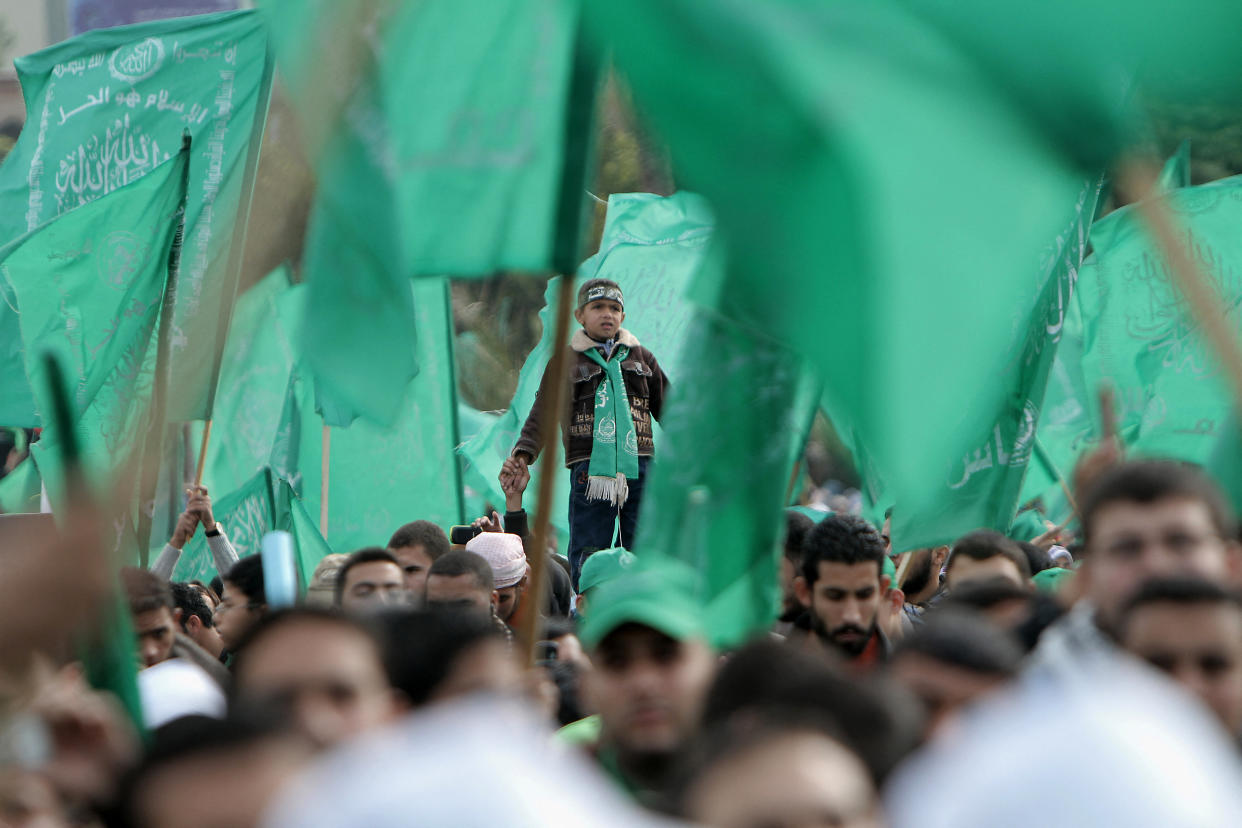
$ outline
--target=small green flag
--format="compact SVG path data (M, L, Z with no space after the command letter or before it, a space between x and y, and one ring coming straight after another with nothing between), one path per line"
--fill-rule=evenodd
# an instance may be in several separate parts
M609 278L620 284L625 298L625 327L655 354L673 386L685 375L681 366L686 358L687 337L694 310L685 298L693 278L699 269L713 232L714 220L706 200L696 194L684 191L665 197L642 193L611 195L599 251L578 268L578 279ZM557 282L552 280L546 292L547 304L540 314L544 334L523 365L513 401L502 415L464 444L460 453L467 459L471 484L499 507L505 502L497 477L535 403L537 390L551 354ZM568 473L558 467L561 477L552 522L567 539ZM527 509L531 511L542 461L532 469L533 479L527 490Z
M0 170L0 243L10 241L57 216L141 178L178 152L184 130L192 137L182 273L172 323L169 416L174 422L208 416L209 385L222 336L221 318L227 318L240 266L252 184L267 110L272 71L266 27L257 11L245 11L166 20L92 31L16 60L27 109L26 127ZM6 391L0 404L0 424L39 425L28 417L18 420L11 409L22 393L7 374L0 373ZM0 308L0 337L12 332ZM13 345L0 342L0 356Z
M137 180L63 214L0 251L0 275L18 301L26 371L40 414L50 411L51 401L42 353L54 351L68 379L86 479L101 487L114 485L113 474L139 452L148 427L157 348L157 329L170 277L170 254L182 220L186 191L187 148ZM54 507L63 503L64 487L56 428L48 418L41 439L32 446L32 453Z
M412 359L413 314L407 282L411 276L487 276L498 270L565 272L576 264L587 138L594 84L590 64L577 50L578 0L424 0L414 3L325 0L265 0L260 4L271 20L284 80L313 144L319 187L310 222L304 260L308 286L306 354L319 386L320 410L331 425L345 426L357 415L388 425L397 419L404 387L421 366Z

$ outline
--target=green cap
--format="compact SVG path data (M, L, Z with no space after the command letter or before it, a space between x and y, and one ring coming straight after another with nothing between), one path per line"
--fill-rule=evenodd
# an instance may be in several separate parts
M694 596L694 573L685 564L662 557L654 558L643 556L619 574L597 585L592 594L578 630L578 638L587 649L593 649L614 630L627 623L635 623L652 628L679 641L704 634L703 609Z
M634 563L636 558L633 554L621 547L600 550L590 555L582 565L579 576L579 585L578 592L582 594L606 581L611 579L622 573Z
M1075 575L1075 570L1055 567L1040 571L1031 578L1038 591L1055 592L1064 587L1067 580Z
M807 517L817 524L823 521L825 518L834 514L833 512L800 505L788 507L787 511L801 514Z

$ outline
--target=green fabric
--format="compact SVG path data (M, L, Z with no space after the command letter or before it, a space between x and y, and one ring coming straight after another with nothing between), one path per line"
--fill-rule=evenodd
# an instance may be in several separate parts
M41 480L33 459L27 456L7 475L0 482L0 513L36 513L40 511Z
M1165 192L1190 186L1191 182L1190 171L1190 143L1188 139L1182 141L1175 153L1168 158L1162 169L1156 186L1160 191Z
M136 730L145 740L146 730L141 699L137 684L137 674L141 664L130 612L121 584L115 580L113 593L97 621L93 636L84 640L80 645L81 661L87 682L95 689L109 692L114 695Z
M294 540L295 555L303 591L308 583L316 565L331 550L306 512L304 505L287 482L265 467L242 486L217 498L213 505L214 516L241 558L260 553L262 537L269 532L279 530L290 532ZM203 533L198 531L186 545L174 571L172 580L185 581L196 579L208 582L216 573L214 560Z
M821 522L827 517L832 516L833 512L814 508L807 506L792 506L787 508L787 511L801 514L807 517L817 524Z
M588 4L589 31L614 51L618 66L631 82L637 104L669 146L680 181L709 197L728 243L732 279L716 298L701 290L703 304L805 356L823 379L830 417L847 443L866 454L906 523L893 529L898 547L918 544L921 516L938 509L949 460L973 453L1011 401L1012 389L991 380L1008 370L1014 336L1013 309L1031 305L1032 284L1047 243L1064 229L1082 186L1082 172L955 41L893 2L850 0L829 3L662 0ZM762 444L730 441L722 463L762 451ZM704 400L699 411L720 408ZM743 508L758 517L758 503Z
M183 129L191 132L194 148L190 161L184 255L173 320L170 420L177 421L205 417L212 358L218 351L220 315L230 306L240 265L252 185L269 98L272 66L266 29L256 11L179 18L92 31L15 60L26 103L27 125L0 170L0 243L9 241L61 214L147 174L178 151ZM0 368L0 424L38 425L12 406L32 402L8 372ZM13 332L0 307L0 340ZM0 342L0 356L14 354L12 340Z
M702 260L713 231L713 218L705 198L683 190L667 198L645 193L617 194L610 196L599 251L580 266L577 279L606 278L618 282L626 298L625 327L656 356L674 388L685 375L681 367L687 350L687 334L695 309L685 300L689 285ZM468 461L467 472L472 486L497 505L505 501L497 479L501 466L513 448L535 400L536 394L551 353L558 282L554 279L548 283L545 307L540 313L543 335L522 366L514 397L507 410L463 445L460 452ZM559 475L552 519L563 544L568 542L567 495L570 489L569 473L558 464L552 471ZM539 462L532 467L532 480L526 492L532 498L545 463ZM528 500L527 507L533 514L535 504ZM659 425L652 423L658 439Z
M987 380L990 386L1006 391L971 450L945 467L942 481L934 491L934 509L904 509L899 501L893 515L894 552L948 543L978 527L1007 532L1021 502L1023 480L1030 466L1036 433L1055 353L1062 338L1064 322L1087 246L1088 230L1101 189L1099 179L1084 184L1064 226L1039 258L1031 258L1026 290L1011 304L1009 314L1026 321L1003 342L997 343L1004 361L999 370Z
M1048 530L1040 513L1034 510L1026 510L1017 515L1006 533L1011 539L1027 542L1041 535L1045 534Z
M567 272L578 259L558 260L557 241L576 249L584 166L579 163L588 132L571 124L578 0L426 0L410 3L321 0L264 0L259 4L271 19L283 79L311 139L319 186L309 225L303 266L310 289L305 349L320 388L321 408L331 425L345 426L356 415L387 425L397 420L404 387L421 367L412 357L414 328L407 280L412 276L488 276L498 270ZM562 185L570 182L571 222L562 217ZM365 32L376 31L374 48Z
M1053 567L1035 574L1032 579L1037 590L1044 592L1055 593L1065 587L1068 581L1072 579L1076 574L1074 570L1057 567Z
M593 441L589 467L589 478L602 479L611 487L615 487L617 478L622 475L628 480L638 480L639 474L637 438L621 366L630 353L626 346L617 346L611 357L607 360L594 348L587 351L586 356L604 369L605 378L600 384L595 396ZM593 495L594 487L589 479L587 495L588 499L607 499Z
M383 546L397 526L416 519L427 519L443 527L463 523L452 412L457 403L450 349L446 345L452 333L446 280L423 279L411 285L416 323L421 332L414 355L423 368L406 389L401 417L393 427L381 427L359 420L347 428L331 428L328 541L335 550L346 552L366 546ZM221 389L203 480L215 497L242 487L257 471L271 466L275 475L288 481L315 527L320 513L323 421L315 413L315 390L299 354L308 289L305 285L289 285L287 273L279 269L241 296L222 360Z
M148 174L63 214L0 251L0 274L21 309L20 319L26 372L40 413L52 410L43 352L55 352L72 388L72 402L86 479L100 488L128 483L111 479L121 466L139 453L148 428L157 348L157 329L169 275L169 258L186 193L185 171L189 153L183 150ZM54 508L63 504L64 484L56 426L49 424L31 450ZM56 269L49 275L48 262L56 262Z
M696 574L684 563L659 555L643 555L623 573L596 586L578 629L578 635L584 647L592 651L614 630L627 623L635 623L652 628L679 641L705 635L707 631L703 608L695 596Z
M1198 463L1208 462L1220 439L1231 409L1228 389L1210 346L1204 341L1132 205L1126 206L1094 224L1090 235L1096 253L1082 266L1069 320L1078 343L1053 370L1054 386L1060 376L1055 415L1040 423L1039 440L1051 460L1064 473L1070 473L1079 455L1099 440L1098 390L1104 382L1114 387L1119 435L1130 454L1167 456ZM1177 189L1161 197L1185 228L1194 256L1223 294L1227 316L1237 325L1237 309L1242 299L1242 281L1236 272L1242 264L1242 239L1236 231L1242 219L1242 176L1207 185ZM1053 482L1046 477L1038 482L1050 488ZM1027 493L1038 493L1033 482Z
M600 550L589 555L582 565L579 579L578 590L579 594L586 594L590 589L622 574L636 562L636 555L618 546L617 548Z
M599 715L595 714L565 725L555 732L555 737L558 742L573 746L583 746L592 745L599 741L602 724Z

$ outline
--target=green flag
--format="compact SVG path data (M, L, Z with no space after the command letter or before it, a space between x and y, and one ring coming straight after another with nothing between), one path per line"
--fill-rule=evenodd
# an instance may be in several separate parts
M0 513L35 513L40 511L41 481L33 459L27 456L8 474L0 482Z
M345 426L357 415L388 425L397 419L403 388L420 367L412 358L413 310L406 281L412 276L487 276L498 270L568 272L577 262L587 128L594 85L590 62L576 52L578 0L424 0L416 3L266 0L261 5L271 19L283 76L313 145L319 186L309 225L304 260L308 286L306 353L320 387L320 407L330 425Z
M305 507L288 482L276 476L271 469L264 468L237 489L217 499L213 508L214 517L227 533L231 542L242 557L260 553L262 537L269 532L279 530L290 532L294 538L295 553L303 589L309 582L309 577L320 560L331 551L306 512ZM197 533L186 546L173 575L173 580L183 581L196 579L208 582L216 574L212 556L202 533Z
M112 475L137 453L148 428L157 350L157 328L170 276L170 256L184 213L189 152L187 148L140 178L58 217L0 251L0 275L18 302L26 371L40 413L50 411L51 401L42 353L55 352L70 384L85 474L97 485L112 485ZM56 426L49 424L31 451L54 506L60 503L64 492Z
M240 264L253 178L268 102L272 67L266 30L257 12L247 11L158 21L89 32L15 61L27 107L26 127L0 170L0 243L15 238L72 209L111 192L147 174L179 151L183 130L192 135L183 267L173 320L170 420L185 420L207 416L209 387ZM0 407L0 423L34 425L29 411L13 410L22 393L7 374L1 374L6 392ZM0 314L0 338L13 330ZM0 341L0 355L13 346Z
M952 40L891 2L765 3L644 0L588 5L589 31L610 48L634 87L636 101L668 144L681 179L711 199L728 246L732 277L717 301L703 295L704 304L806 356L822 376L836 430L852 445L865 447L895 501L912 516L935 508L948 460L971 452L1004 407L1008 389L991 380L1005 371L1015 327L1011 317L1031 287L1033 266L1064 223L1081 187L1082 174ZM743 455L761 447L738 446Z
M421 335L413 354L423 368L405 387L400 419L389 428L358 420L347 428L331 428L330 483L328 542L341 551L384 544L398 526L421 517L447 527L463 520L453 424L457 402L449 341L452 332L446 279L423 279L409 285ZM279 269L241 296L222 360L220 391L203 481L214 494L242 488L257 471L270 467L275 477L287 482L317 526L321 500L323 420L315 413L315 393L296 347L302 341L307 285L289 285L287 273Z
M695 311L685 298L691 281L700 266L713 230L713 218L706 201L699 195L684 191L665 197L642 193L611 195L599 251L578 268L578 279L601 277L614 280L621 286L625 299L626 320L623 325L655 354L674 387L685 375L681 366L686 358L688 329ZM499 507L505 500L497 479L501 465L509 455L532 408L543 373L551 355L557 283L553 279L547 288L547 304L540 314L544 334L523 365L514 398L507 411L467 442L460 451L468 461L472 485ZM553 512L553 524L567 538L568 473L560 467L559 496ZM528 498L536 491L541 462L532 470L536 475L527 490ZM534 504L528 499L527 508L533 511Z
M1027 291L1012 311L1025 317L1026 329L1018 329L1005 346L1006 361L1003 370L990 380L1007 391L991 423L968 454L946 466L944 479L934 497L939 508L914 512L897 508L893 512L892 535L919 546L949 543L972 529L989 528L1003 532L1008 530L1018 509L1024 476L1031 464L1037 425L1040 419L1048 379L1087 244L1088 231L1102 186L1099 179L1086 183L1064 229L1048 247L1040 266L1031 268L1036 277L1026 279ZM893 551L906 551L896 545Z
M1100 437L1097 391L1105 382L1114 388L1119 436L1130 451L1139 454L1168 456L1197 463L1208 462L1224 432L1232 403L1218 362L1172 281L1163 257L1149 240L1133 204L1116 211L1094 224L1090 237L1096 253L1082 267L1071 318L1080 329L1080 351L1065 354L1062 415L1040 425L1039 438L1053 462L1068 473L1081 452ZM1242 222L1242 176L1205 185L1178 189L1160 196L1182 224L1189 250L1222 294L1227 318L1239 328L1238 308L1242 300L1242 247L1236 230Z

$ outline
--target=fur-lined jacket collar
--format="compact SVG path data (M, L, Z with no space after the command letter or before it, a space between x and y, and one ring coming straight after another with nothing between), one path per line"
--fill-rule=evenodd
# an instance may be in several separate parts
M576 352L583 353L602 344L589 337L584 329L579 328L571 337L570 346ZM616 339L617 344L633 349L640 345L639 341L627 329L619 328Z

